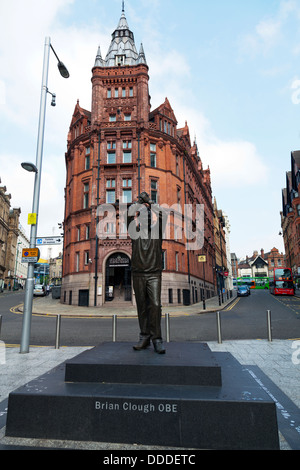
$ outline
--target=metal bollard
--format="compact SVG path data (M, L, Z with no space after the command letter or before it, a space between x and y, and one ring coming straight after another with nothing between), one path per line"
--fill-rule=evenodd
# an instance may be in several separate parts
M272 334L271 327L272 329L271 324L271 311L269 310L267 310L267 323L268 337L268 341L272 342Z
M61 321L61 316L59 313L56 317L56 336L55 345L55 349L59 349L60 345L60 339Z
M218 343L220 344L222 343L221 326L221 321L220 314L219 310L216 314L217 322L217 329Z
M170 324L169 313L166 313L165 315L165 319L166 325L165 323L166 331L166 341L169 342L170 342Z
M117 330L117 315L114 314L112 317L112 341L115 342L116 342Z

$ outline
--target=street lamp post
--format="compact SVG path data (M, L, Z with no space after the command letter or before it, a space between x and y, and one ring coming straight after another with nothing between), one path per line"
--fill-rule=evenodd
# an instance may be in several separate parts
M39 205L42 163L44 135L46 108L46 102L48 90L47 86L48 82L48 76L50 47L58 60L58 67L61 75L65 78L69 78L69 73L65 66L58 58L51 44L50 37L45 37L43 68L39 118L38 133L36 157L36 164L34 165L27 162L22 163L22 167L27 170L35 173L34 190L32 208L32 213L36 214L36 223L31 225L30 236L30 248L35 248L36 246L37 229ZM26 285L23 316L22 333L21 338L20 353L29 353L29 347L31 324L34 281L34 263L29 261L28 266Z

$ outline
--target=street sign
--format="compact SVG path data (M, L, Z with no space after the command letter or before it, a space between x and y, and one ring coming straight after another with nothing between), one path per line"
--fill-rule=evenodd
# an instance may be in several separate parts
M40 253L38 248L26 248L22 249L22 262L33 262L37 263L40 257Z
M28 216L28 225L36 225L37 215L36 213L29 213Z
M206 255L198 255L198 262L206 262Z
M37 238L36 240L36 244L39 245L52 245L61 244L63 241L63 237L59 237L59 236L57 237L45 237Z

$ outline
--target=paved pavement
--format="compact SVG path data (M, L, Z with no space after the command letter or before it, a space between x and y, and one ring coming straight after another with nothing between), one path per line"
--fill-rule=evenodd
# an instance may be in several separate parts
M230 352L246 369L253 378L269 395L276 403L281 450L300 450L300 339L298 340L247 340L216 342L208 342L209 347L214 351ZM0 343L0 449L7 449L28 447L41 448L55 448L113 450L155 450L163 448L120 444L42 440L9 438L5 436L5 429L7 406L7 399L10 392L48 371L57 365L75 356L87 348L83 347L64 347L57 349L50 347L31 347L29 354L19 354L19 348L13 347L5 347L5 343ZM55 306L50 298L35 300L34 309L37 313L52 314L60 313L64 315L71 314L99 315L99 308L96 313L91 310L67 306L55 302ZM163 309L173 315L201 313L202 303L193 306ZM206 311L217 311L236 299L230 299L220 307L218 299L214 298L207 301ZM110 307L102 310L101 315L107 315L115 313L119 315L130 315L135 314L135 308L120 312Z
M33 306L32 311L34 314L53 315L61 314L66 316L103 317L108 317L116 314L119 316L137 316L136 307L132 305L127 306L122 303L122 306L116 301L104 303L104 306L98 307L82 307L60 303L60 299L53 299L51 294L45 297L35 297L33 301ZM205 309L202 301L193 305L185 306L184 305L163 307L162 310L163 314L168 312L171 316L178 315L191 315L206 312L210 312L220 310L233 302L236 298L236 293L234 290L232 297L228 297L224 295L223 302L219 300L218 296L213 297L205 301ZM23 304L21 304L16 306L16 311L23 312ZM5 296L9 294L1 294Z

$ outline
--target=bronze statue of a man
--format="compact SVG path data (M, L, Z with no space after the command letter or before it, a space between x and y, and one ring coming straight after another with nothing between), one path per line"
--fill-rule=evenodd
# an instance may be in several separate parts
M133 348L136 350L141 350L147 348L152 340L155 351L160 354L164 354L166 352L163 344L161 332L161 293L162 271L162 240L166 222L166 217L163 217L162 208L151 202L148 193L144 192L139 195L137 203L129 207L127 223L129 234L132 240L132 257L131 264L133 283L136 299L140 333L139 341ZM134 229L129 225L135 223L134 219L137 212L139 213L139 224ZM156 220L153 224L152 215L155 214Z

